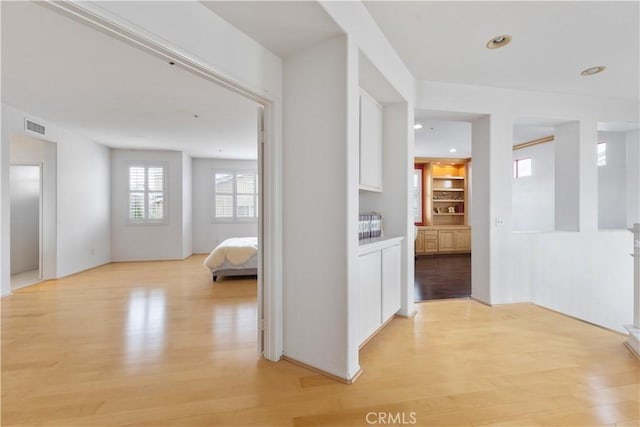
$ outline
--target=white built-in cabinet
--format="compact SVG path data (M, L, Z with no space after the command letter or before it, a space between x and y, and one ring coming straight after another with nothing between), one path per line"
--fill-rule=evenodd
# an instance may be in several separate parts
M360 95L360 121L359 132L360 136L359 155L359 179L360 189L372 191L382 191L382 106L372 97L365 92L361 90Z
M360 345L368 340L383 324L397 313L401 304L401 251L400 242L402 238L382 239L360 246L359 258L358 320L358 339Z
M381 272L382 268L381 253L380 249L375 251L361 255L359 259L360 280L359 293L359 326L358 330L359 342L362 343L380 327L381 323L382 291L382 279Z
M383 323L397 313L400 308L401 300L401 251L400 244L398 243L389 247L382 249L382 319Z

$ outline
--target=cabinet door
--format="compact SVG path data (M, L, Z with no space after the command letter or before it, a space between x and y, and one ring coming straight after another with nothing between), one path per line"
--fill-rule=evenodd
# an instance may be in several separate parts
M460 251L471 251L471 234L470 230L455 230L454 240L455 250Z
M430 230L424 232L424 253L438 253L438 232Z
M442 252L455 251L455 240L454 236L455 232L454 230L439 230L438 235L438 241L439 251Z
M381 296L382 292L381 285L381 253L380 250L359 256L359 298L358 311L359 325L358 327L360 344L367 339L381 324Z
M390 318L400 309L401 301L401 246L397 244L382 250L382 317L381 322L383 323Z
M421 254L426 252L425 247L425 233L423 230L419 230L417 234L416 240L415 243L415 253L417 254Z
M382 111L380 105L372 98L367 94L361 91L360 102L360 185L365 189L382 191Z

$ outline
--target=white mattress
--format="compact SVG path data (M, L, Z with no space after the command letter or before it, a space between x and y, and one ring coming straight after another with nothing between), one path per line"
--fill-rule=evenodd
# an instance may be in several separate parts
M257 268L257 238L253 237L251 238L233 238L227 239L217 246L205 260L204 265L213 272L228 269L236 269Z
M213 273L217 271L238 269L253 269L253 268L257 269L258 265L257 260L257 255L252 256L247 262L238 265L230 263L231 262L226 261L218 267L214 268L210 268L211 272Z

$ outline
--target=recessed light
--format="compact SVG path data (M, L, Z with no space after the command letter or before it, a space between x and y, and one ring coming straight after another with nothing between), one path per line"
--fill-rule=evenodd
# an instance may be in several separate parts
M173 66L174 64L175 66L175 62L173 61L169 61L168 64Z
M600 73L601 72L605 70L607 68L604 66L595 66L586 69L580 72L582 73L579 73L583 76L589 76Z
M199 116L196 114L193 115L194 118L198 118Z
M495 49L503 47L510 43L511 39L513 38L509 35L504 35L496 36L487 42L486 47L490 49Z
M451 153L453 153L457 151L455 148L452 148L448 151Z
M216 150L219 152L223 152L223 149L219 148L221 149Z
M414 129L419 130L417 129L422 129L423 127L423 125L419 123L417 123L414 125Z

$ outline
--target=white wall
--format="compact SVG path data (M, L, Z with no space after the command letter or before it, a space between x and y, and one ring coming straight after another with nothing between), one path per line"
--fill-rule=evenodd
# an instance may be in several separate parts
M209 253L220 243L224 240L231 237L257 237L258 222L220 223L212 222L213 196L213 170L257 170L257 162L244 160L210 159L193 158L193 253Z
M347 175L349 166L347 159L348 141L347 125L347 42L345 37L336 37L287 58L284 69L284 114L287 119L284 124L284 158L286 166L284 173L284 222L286 226L284 233L285 286L284 291L284 355L344 378L350 378L359 368L350 373L347 358L348 336L348 297L349 281L347 243Z
M599 229L622 229L626 228L627 201L626 144L626 134L622 132L598 132L598 142L606 142L606 165L598 166L598 221Z
M523 235L533 240L536 249L531 253L531 271L525 273L532 284L532 299L534 303L624 333L623 325L631 324L633 320L633 259L629 255L633 247L633 235L627 231L607 231L601 232L567 233L561 232Z
M192 158L186 154L182 153L182 211L182 257L187 258L193 254L193 189L192 166Z
M56 277L61 277L110 262L109 155L109 150L102 145L39 118L29 116L47 126L46 139L56 143L57 153L57 190ZM23 130L25 113L3 103L2 108L2 145L7 154L3 159L3 181L7 183L3 188L2 202L6 210L9 205L8 180L9 150L11 134L24 134ZM2 248L2 276L3 295L9 287L8 268L10 256L8 241ZM3 216L2 236L10 235L8 211L6 224ZM5 168L8 175L4 175Z
M183 162L182 153L172 151L130 150L112 149L111 154L111 167L112 245L111 257L113 261L155 260L178 259L184 259L183 244L183 185L182 174ZM157 162L167 166L167 192L168 206L166 223L158 224L139 224L133 225L128 223L128 171L127 166L130 161L151 162Z
M636 131L628 132L626 136L627 152L627 226L630 227L636 223L640 223L640 131Z
M11 204L11 275L39 269L40 259L40 177L40 166L28 165L12 165L10 170Z
M109 148L80 136L70 134L62 139L55 139L57 146L58 189L57 194L58 217L57 276L61 277L76 273L111 261L110 196L110 155Z
M554 231L555 193L554 179L555 151L554 142L549 142L513 151L513 160L531 158L532 164L532 176L513 179L512 199L513 203L513 231Z

